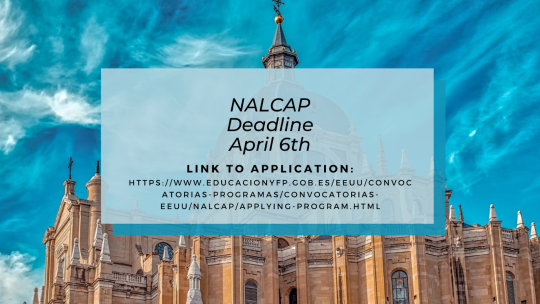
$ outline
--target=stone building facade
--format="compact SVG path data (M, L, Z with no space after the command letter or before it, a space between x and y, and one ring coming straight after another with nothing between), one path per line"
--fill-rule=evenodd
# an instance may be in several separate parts
M45 283L40 294L36 287L32 304L128 304L153 304L204 303L208 304L337 303L407 304L411 303L456 304L529 304L540 303L540 244L534 223L529 230L518 212L517 226L512 229L503 228L495 213L494 206L489 211L489 221L484 225L467 225L460 207L458 214L450 204L451 190L446 190L446 236L318 236L314 235L294 236L115 236L111 225L101 224L101 178L98 171L86 184L87 191L86 200L75 195L75 181L69 179L64 182L65 190L54 225L47 229L43 238L46 249ZM282 17L278 23L274 42L263 62L266 68L294 68L298 62L297 54L286 42L281 25ZM136 207L131 216L145 216Z

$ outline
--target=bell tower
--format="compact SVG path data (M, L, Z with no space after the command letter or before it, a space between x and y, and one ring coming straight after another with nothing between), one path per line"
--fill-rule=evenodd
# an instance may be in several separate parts
M296 50L293 50L290 45L288 45L283 31L282 24L284 20L279 9L280 5L285 4L279 0L272 0L277 4L273 6L275 11L276 11L277 15L274 19L277 25L276 31L272 45L268 50L268 54L262 58L262 62L266 69L273 69L294 68L298 65L299 61L298 57L296 54Z

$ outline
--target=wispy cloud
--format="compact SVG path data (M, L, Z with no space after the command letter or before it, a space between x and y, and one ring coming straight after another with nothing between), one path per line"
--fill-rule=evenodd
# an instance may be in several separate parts
M64 123L72 124L91 125L99 124L100 120L99 106L91 104L82 96L62 90L58 90L53 93L26 89L18 92L0 92L0 149L6 154L12 151L18 140L26 136L29 129L37 125L48 126Z
M81 41L80 50L85 60L85 64L83 70L88 74L95 72L100 65L106 52L106 44L108 40L108 34L105 28L98 23L95 18L90 18L86 25L83 33L82 34Z
M10 67L27 60L33 53L35 49L35 45L31 44L21 33L24 20L24 14L19 10L8 0L0 1L0 63L6 63Z
M190 35L184 35L177 38L175 43L161 47L159 51L161 61L167 66L180 68L187 67L203 67L226 63L235 60L239 57L251 54L256 50L252 47L241 46L237 40L225 35L212 35L204 37L198 37Z
M32 265L35 260L35 257L15 251L10 254L4 254L0 253L0 281L0 303L21 303L24 301L31 303L34 288L40 286L43 279L43 269L33 269Z

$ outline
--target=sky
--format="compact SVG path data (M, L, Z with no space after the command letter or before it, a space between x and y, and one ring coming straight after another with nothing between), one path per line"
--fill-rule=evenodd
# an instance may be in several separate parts
M263 68L260 60L272 42L275 29L271 0L217 1L102 1L60 0L56 1L0 0L0 241L0 303L31 302L33 286L42 286L45 247L41 242L45 229L53 224L63 192L62 182L68 177L67 165L70 155L74 158L73 178L77 181L76 193L85 198L85 184L91 177L100 154L100 68ZM540 222L540 214L536 205L540 198L540 166L539 157L540 123L540 2L536 0L499 1L353 1L290 0L281 8L285 19L283 26L288 43L297 50L301 68L434 68L436 80L446 80L446 143L447 187L453 190L451 204L463 206L466 223L487 223L490 204L494 204L504 227L515 228L517 210L522 210L527 227L533 221Z

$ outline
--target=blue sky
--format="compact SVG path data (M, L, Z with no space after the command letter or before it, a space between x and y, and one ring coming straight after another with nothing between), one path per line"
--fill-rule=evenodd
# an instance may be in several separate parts
M17 283L24 278L40 286L44 258L44 247L41 243L44 230L53 223L63 191L62 183L67 177L67 160L73 156L77 192L84 197L86 181L91 177L100 154L100 68L234 67L262 68L260 59L270 45L275 29L271 0L241 1L26 1L0 0L0 209L0 294L1 302L18 302L31 300L32 287L18 288ZM540 222L540 214L535 204L540 200L540 165L538 161L540 132L540 17L540 2L535 0L503 1L361 1L308 1L290 0L281 8L286 21L283 25L288 42L297 50L302 68L434 68L436 79L447 81L447 119L446 142L448 187L454 190L452 204L463 205L466 222L483 224L487 221L489 204L494 204L505 227L515 228L517 210L522 210L527 226L532 221Z

